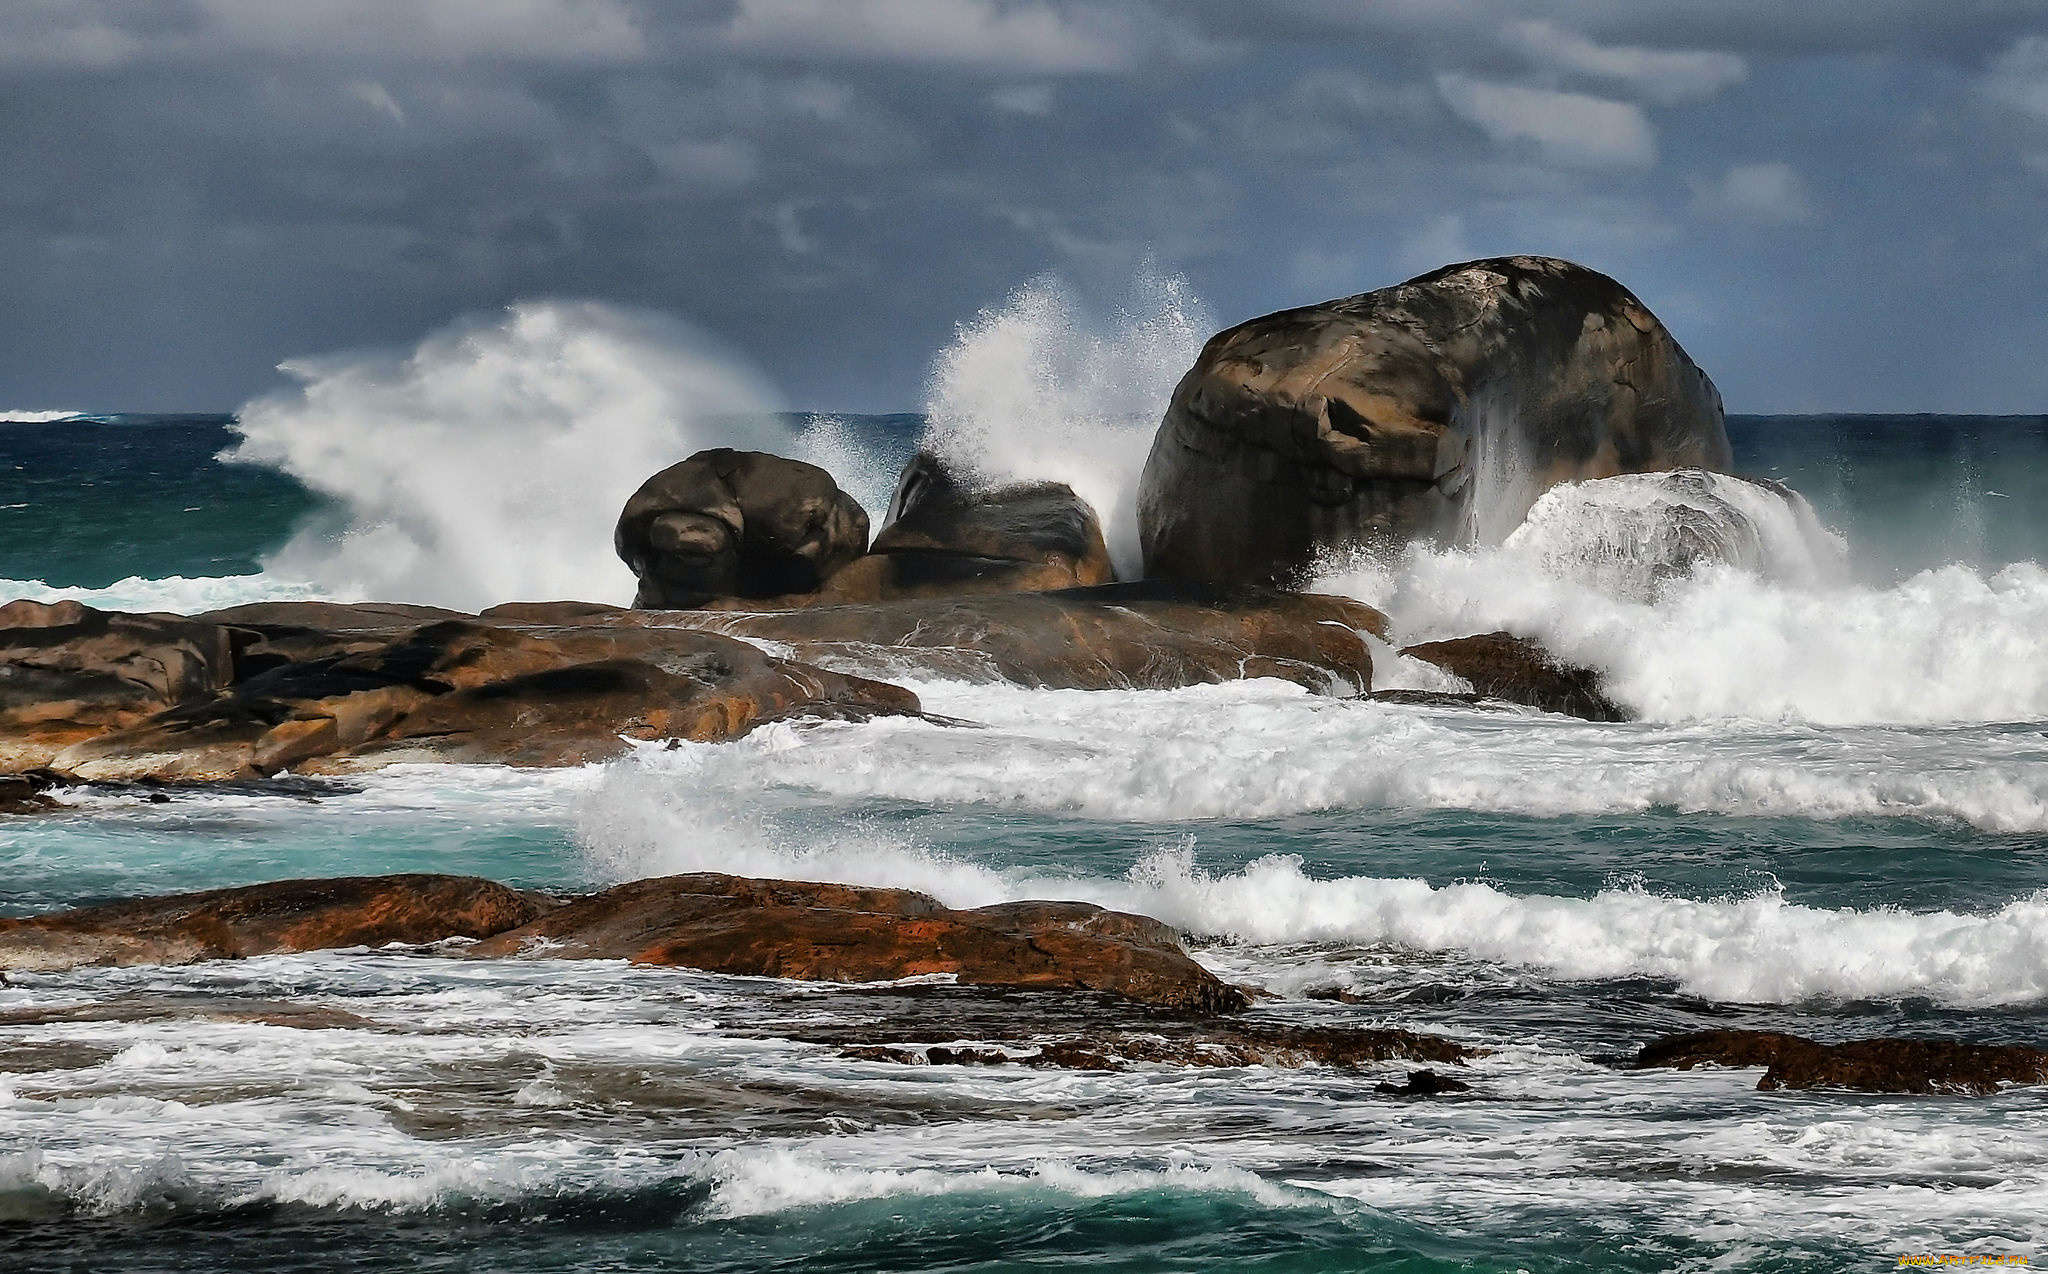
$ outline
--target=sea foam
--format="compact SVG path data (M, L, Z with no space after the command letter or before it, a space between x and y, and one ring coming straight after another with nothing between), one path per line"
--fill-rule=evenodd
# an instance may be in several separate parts
M1184 279L1145 268L1132 277L1123 303L1106 314L1094 312L1058 276L1041 276L961 327L936 360L925 405L929 423L924 445L988 482L1047 480L1066 483L1095 509L1120 578L1138 578L1142 568L1136 521L1136 488L1157 427L1177 380L1193 362L1212 325Z
M295 359L282 365L297 387L244 405L237 415L243 441L224 458L276 466L345 508L345 527L310 526L264 563L275 576L312 581L333 596L423 602L471 610L508 600L573 599L622 603L632 595L633 578L611 549L612 526L627 498L646 477L702 448L722 445L787 453L795 442L795 430L772 414L777 397L761 378L697 330L667 315L594 302L549 301L517 303L498 316L464 320L431 334L410 351Z
M1721 475L1698 475L1692 490L1672 488L1681 475L1628 475L1554 488L1539 500L1526 523L1497 548L1450 549L1416 544L1388 557L1332 559L1312 587L1357 597L1389 613L1397 645L1502 629L1536 640L1565 661L1601 671L1609 694L1651 720L1673 722L1733 718L1852 725L2039 721L2048 718L2048 570L2023 561L1988 573L1957 564L1878 584L1849 577L1840 540L1821 527L1805 504ZM1673 528L1690 518L1712 518L1723 551L1696 557L1677 550Z
M1460 954L1574 980L1637 977L1667 979L1689 993L1722 1000L1763 1002L1920 996L1962 1006L2032 1003L2048 995L2048 893L2036 893L1983 912L1830 909L1789 903L1774 890L1739 898L1682 899L1631 888L1602 890L1587 898L1513 893L1486 883L1431 884L1419 879L1360 876L1318 879L1297 855L1269 855L1235 872L1213 875L1198 866L1189 847L1132 841L1134 865L1120 878L1040 868L996 868L935 851L904 835L835 820L823 829L777 815L770 787L789 785L793 771L775 758L803 748L786 738L748 758L761 769L752 792L720 763L743 745L643 753L616 765L578 804L578 837L599 873L620 879L705 870L919 889L957 907L1031 898L1074 899L1151 915L1198 935L1266 946L1306 943L1361 944ZM835 764L884 773L877 756L901 753L870 745ZM981 757L971 764L983 776L1009 769L1018 795L1036 778Z

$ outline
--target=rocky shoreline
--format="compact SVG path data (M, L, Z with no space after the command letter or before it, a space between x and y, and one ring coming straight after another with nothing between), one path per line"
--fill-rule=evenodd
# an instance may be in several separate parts
M632 608L577 601L513 601L473 614L399 603L271 602L181 617L18 600L0 607L0 815L60 813L59 788L88 782L161 797L162 785L294 782L417 762L563 768L605 761L647 744L724 743L771 724L915 717L947 728L903 682L971 680L1058 691L1161 690L1273 677L1334 700L1524 706L1601 723L1631 719L1591 669L1569 667L1520 634L1492 631L1406 645L1397 654L1437 666L1459 690L1376 689L1374 664L1396 626L1361 601L1294 590L1328 552L1429 539L1455 545L1495 542L1549 485L1682 468L1724 473L1731 462L1718 393L1649 312L1614 281L1562 261L1511 258L1449 267L1391 289L1257 319L1214 337L1182 381L1155 439L1137 500L1143 575L1119 581L1097 512L1060 483L992 483L922 452L905 468L880 530L824 469L783 457L717 447L650 476L619 514L613 544L640 584ZM1387 1028L1304 1026L1259 1017L1260 990L1223 983L1161 921L1072 902L1028 901L957 911L913 891L700 874L637 881L582 898L555 897L466 876L414 875L287 881L0 920L0 975L395 945L460 959L618 960L735 975L883 987L934 977L987 996L1050 997L1058 1011L992 1014L952 997L913 1022L880 1012L861 1032L817 1037L852 1058L893 1064L1045 1067L1463 1065L1484 1051L1447 1037ZM1762 1067L1758 1087L1977 1096L2048 1080L2048 1052L1924 1039L1821 1042L1765 1032L1716 1031L1652 1040L1625 1068ZM1384 1089L1402 1098L1482 1091L1430 1069ZM1691 562L1719 542L1675 527ZM292 1025L353 1026L280 1008Z

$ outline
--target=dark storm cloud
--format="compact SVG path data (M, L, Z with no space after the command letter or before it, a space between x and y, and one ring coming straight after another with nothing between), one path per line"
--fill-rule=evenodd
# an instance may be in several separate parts
M800 404L846 408L908 408L952 325L1048 268L1107 297L1146 259L1186 274L1220 320L1379 285L1450 259L1510 250L1565 254L1618 275L1661 312L1740 409L2048 410L2048 218L2048 16L2037 4L1579 0L1537 6L1476 0L1104 0L718 0L647 4L610 0L179 0L92 4L31 1L0 9L0 256L13 287L0 334L0 407L225 408L264 387L281 357L354 345L408 341L458 313L550 293L650 304L698 320L751 355Z

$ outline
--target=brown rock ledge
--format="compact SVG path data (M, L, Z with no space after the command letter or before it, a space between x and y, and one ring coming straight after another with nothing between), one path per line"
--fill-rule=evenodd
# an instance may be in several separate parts
M53 971L88 965L180 964L347 947L429 943L453 937L481 938L531 921L551 904L550 900L478 878L425 874L286 881L121 902L23 918L0 918L0 970Z
M1758 1090L1839 1088L1870 1092L1982 1096L1997 1093L2004 1085L2048 1082L2048 1052L2020 1045L1989 1045L1940 1040L1887 1038L1859 1040L1830 1045L1790 1034L1745 1030L1718 1030L1666 1036L1643 1047L1634 1064L1640 1068L1665 1067L1688 1070L1701 1065L1767 1068L1757 1085Z
M821 606L776 612L626 611L575 603L510 604L483 612L486 621L509 624L638 624L663 628L689 628L785 643L796 658L875 676L934 675L1061 689L1165 689L1259 677L1278 677L1320 692L1354 693L1370 687L1371 655L1362 633L1384 634L1387 618L1365 604L1335 596L1144 581L1041 592Z
M725 741L767 721L792 716L862 717L918 712L918 699L905 689L774 657L743 640L689 629L586 625L540 633L459 618L423 618L407 607L279 603L222 613L225 623L18 604L0 610L0 768L43 766L86 780L224 780L294 773L344 773L404 760L551 766L582 764L621 754L633 740Z
M1021 902L957 911L915 891L746 878L702 873L634 882L565 903L472 877L413 875L289 881L132 901L17 919L0 919L0 970L57 970L87 965L177 964L360 945L421 944L456 937L483 939L460 952L468 956L620 959L722 973L829 982L878 982L949 973L964 985L1027 990L1096 992L1176 1012L1214 1013L1243 1009L1247 999L1186 955L1172 929L1160 922L1079 902Z
M1019 902L955 911L916 891L697 874L636 881L574 902L468 949L473 957L539 955L555 958L615 958L724 973L831 982L876 982L945 973L968 985L1035 990L1077 990L1107 993L1144 1004L1191 1012L1235 1011L1246 999L1185 954L1173 929L1155 920L1079 902Z

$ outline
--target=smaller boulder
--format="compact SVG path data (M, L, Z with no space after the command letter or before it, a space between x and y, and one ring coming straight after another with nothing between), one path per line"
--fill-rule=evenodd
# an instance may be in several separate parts
M627 502L615 529L615 549L641 582L633 605L653 609L688 609L718 598L762 598L809 593L867 548L868 513L820 467L770 454L721 448L700 452L648 479Z
M904 469L889 511L889 520L867 554L830 579L819 602L862 602L908 598L1047 591L1107 583L1115 577L1096 513L1064 483L1038 482L982 487L964 478L931 453L920 451Z
M1606 695L1596 671L1564 665L1542 647L1504 631L1498 632L1419 644L1402 648L1399 653L1434 665L1468 681L1478 697L1501 700L1597 722L1627 722L1634 715Z

